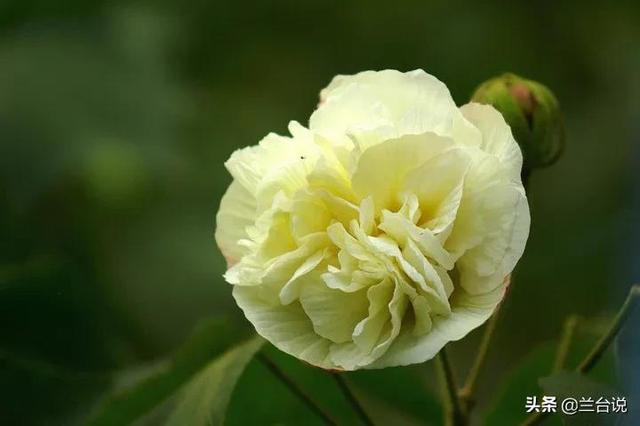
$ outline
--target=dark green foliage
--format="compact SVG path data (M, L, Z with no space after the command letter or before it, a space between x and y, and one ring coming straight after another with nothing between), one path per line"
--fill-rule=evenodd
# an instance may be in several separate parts
M210 320L199 325L192 335L172 359L142 371L124 372L125 377L121 377L116 382L129 381L120 389L115 389L105 400L91 418L90 425L103 425L128 424L148 413L173 395L197 373L234 343L242 340L243 334L233 327L228 321ZM130 378L132 374L140 377Z

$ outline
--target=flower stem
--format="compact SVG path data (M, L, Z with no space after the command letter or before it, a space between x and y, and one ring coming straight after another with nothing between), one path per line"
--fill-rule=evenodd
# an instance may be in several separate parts
M362 423L368 426L374 426L374 423L366 412L363 407L354 394L343 376L343 373L336 372L332 372L331 374L337 383L343 394L351 406L361 419Z
M605 351L616 336L640 298L640 284L636 284L631 287L625 301L616 316L608 331L604 334L591 351L580 364L576 370L582 373L586 373L592 369L601 358Z
M500 305L499 305L489 320L485 328L476 357L463 386L459 392L459 396L465 406L469 409L473 406L475 402L473 396L478 378L486 360L491 341L497 325L500 311Z
M263 353L259 353L256 358L275 376L291 391L291 393L298 397L305 405L328 425L337 425L337 422L323 409L303 390L279 367Z
M571 315L565 321L561 338L557 349L552 372L559 372L564 368L570 349L573 338L579 319L577 315Z
M640 298L640 285L637 284L630 287L628 295L613 321L610 327L579 365L575 371L584 374L588 373L599 361L610 344L617 335ZM526 418L522 425L528 426L537 424L546 417L549 413L536 412Z
M449 426L463 426L467 424L467 418L466 413L463 409L461 402L458 395L456 380L445 348L441 349L438 355L438 360L444 383L448 409L446 423Z
M468 374L464 384L459 393L459 397L467 412L471 410L475 402L473 396L478 378L486 361L488 351L497 325L502 304L499 304L486 325L476 357ZM505 284L510 286L511 274L505 278Z

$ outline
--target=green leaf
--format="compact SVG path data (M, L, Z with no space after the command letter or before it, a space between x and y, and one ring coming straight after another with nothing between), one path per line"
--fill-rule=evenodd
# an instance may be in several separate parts
M575 372L567 372L565 371L539 379L539 383L545 395L554 396L557 398L558 406L558 413L560 413L566 425L613 425L617 423L619 414L613 413L600 413L580 412L574 415L564 415L560 409L560 402L568 397L573 398L579 401L581 397L592 397L594 404L600 397L609 398L620 394L607 385L592 379L583 374Z
M166 423L169 426L177 426L188 425L195 426L222 425L229 402L237 381L246 366L263 344L264 340L258 336L249 341L227 352L219 358L213 361L202 371L195 376L183 391L182 397L178 402L173 412Z
M140 367L122 372L116 376L114 388L90 419L89 424L93 426L108 426L116 424L128 424L148 413L167 399L213 358L220 354L227 348L246 335L230 325L230 322L217 319L210 319L202 322L174 357L167 361L157 363L150 367Z

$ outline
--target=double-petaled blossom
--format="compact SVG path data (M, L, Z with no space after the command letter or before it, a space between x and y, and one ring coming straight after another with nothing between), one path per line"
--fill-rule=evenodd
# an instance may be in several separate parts
M258 333L285 352L322 368L348 370L411 364L431 359L447 342L459 339L488 319L505 294L508 276L523 253L531 221L526 196L521 182L522 154L502 116L490 106L471 103L458 108L445 85L422 70L405 73L390 70L337 77L321 93L321 103L311 116L307 128L294 121L288 126L291 136L267 135L258 145L236 151L225 164L234 179L221 202L217 218L216 240L229 264L224 279L233 286L233 296Z

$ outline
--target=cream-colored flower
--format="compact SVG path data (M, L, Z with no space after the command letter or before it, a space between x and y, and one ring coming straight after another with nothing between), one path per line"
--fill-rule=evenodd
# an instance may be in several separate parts
M224 277L233 287L233 296L259 334L285 352L323 368L351 370L418 363L433 357L447 342L459 339L488 319L505 294L505 279L523 253L530 222L527 200L520 178L522 154L502 116L494 108L473 103L457 108L444 84L422 70L405 73L388 70L336 77L321 93L321 104L311 116L308 129L295 122L289 123L290 137L268 134L258 145L236 151L225 164L234 179L223 198L217 217L216 239L230 266Z

